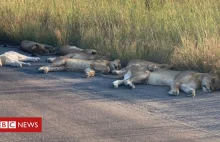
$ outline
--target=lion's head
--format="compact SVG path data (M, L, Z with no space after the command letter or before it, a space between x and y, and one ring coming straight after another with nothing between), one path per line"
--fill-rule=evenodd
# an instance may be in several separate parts
M155 64L151 64L147 66L147 69L152 72L153 71L157 68L158 68Z
M219 78L211 75L205 75L202 80L202 90L205 92L210 92L220 89L220 82Z
M97 54L97 51L93 49L84 49L84 51L85 53L94 55Z
M121 68L121 63L119 59L113 61L112 62L111 60L109 66L111 71L114 70L120 70Z
M35 54L37 54L42 55L50 53L48 52L50 51L46 49L43 45L39 44L36 44L32 46L32 49L31 49L35 56Z

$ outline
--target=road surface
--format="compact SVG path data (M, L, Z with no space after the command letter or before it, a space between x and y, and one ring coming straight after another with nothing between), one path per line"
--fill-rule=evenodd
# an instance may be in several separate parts
M63 72L55 72L46 74L40 73L36 70L42 65L48 64L44 60L48 57L41 57L41 62L33 63L31 67L16 68L14 67L0 67L0 116L23 116L30 117L39 116L43 118L43 133L0 133L0 141L3 142L40 142L42 141L49 142L117 142L121 141L128 142L140 142L144 141L149 142L201 142L220 141L220 92L207 94L199 91L195 98L191 98L182 93L178 96L174 97L168 95L169 87L137 85L135 90L131 90L125 87L121 87L118 89L113 89L111 84L115 79L108 79L97 76L89 79L82 78L83 73ZM22 52L18 48L0 47L0 54L10 50Z

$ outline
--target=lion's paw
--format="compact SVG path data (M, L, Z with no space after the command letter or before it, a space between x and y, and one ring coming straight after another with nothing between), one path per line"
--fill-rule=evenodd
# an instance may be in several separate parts
M18 62L17 67L22 67L22 65L23 64L19 63Z
M35 58L37 59L35 60L40 61L40 58L38 57Z
M33 59L32 60L33 62L37 62L41 60L40 59L39 57L32 57Z
M128 80L125 80L124 83L125 86L128 86L129 85Z
M48 58L46 61L50 63L52 63L54 60L54 58Z
M85 72L84 75L85 78L93 77L95 75L93 73L89 72Z
M24 64L27 66L31 66L31 64L29 63Z
M135 89L135 85L133 84L128 85L132 88L130 89Z
M195 97L196 96L196 92L195 89L193 89L189 91L188 94L189 97Z
M169 94L173 96L178 96L179 94L179 89L174 89L176 90L171 90L170 89Z
M129 80L125 80L124 82L125 86L129 86L131 89L135 89L135 85Z
M43 67L45 66L41 67L37 70L39 71L43 71L45 67Z
M118 88L118 85L113 82L113 88Z
M89 68L88 68L84 70L84 77L88 78L91 77L95 76L95 71L93 69Z
M48 73L49 69L49 67L43 66L44 67L40 67L38 70L38 71L46 73Z
M112 70L112 72L111 70L112 74L117 74L117 70Z

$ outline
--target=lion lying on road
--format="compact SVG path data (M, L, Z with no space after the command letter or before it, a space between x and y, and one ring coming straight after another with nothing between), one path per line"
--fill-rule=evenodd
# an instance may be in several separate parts
M37 55L50 55L52 54L65 55L69 53L79 53L83 52L89 54L96 54L97 52L96 50L92 49L82 49L75 46L73 46L65 45L59 48L56 48L52 46L44 44L41 44L36 42L25 40L23 40L20 45L20 48L24 51L30 53L31 53L36 56Z
M133 60L129 61L126 67L121 69L122 70L113 71L113 73L118 74L126 73L127 71L130 67L130 66L135 65L139 65L143 67L149 66L150 65L154 65L158 68L170 69L174 67L172 65L164 64L160 64L144 60L136 59Z
M34 56L41 55L48 55L50 53L54 53L56 51L55 47L49 45L43 44L41 44L36 42L25 40L23 40L20 45L20 47L23 51L33 54Z
M111 72L118 75L102 75L100 76L111 78L122 78L127 72L130 68L132 66L137 65L139 68L142 67L145 69L150 70L148 69L153 69L154 71L154 67L157 68L172 69L173 67L173 65L165 64L161 64L148 61L144 60L136 59L129 61L126 67L121 69L122 70L114 70Z
M132 65L124 76L124 80L117 80L113 82L113 86L117 89L119 85L124 84L130 86L131 88L135 88L134 84L137 83L143 83L153 85L164 85L172 87L168 94L176 96L179 94L179 90L181 90L186 93L190 96L194 97L196 94L196 89L201 89L205 92L211 92L220 88L220 83L219 78L214 76L207 73L201 73L193 71L176 71L158 68L157 68L152 72L150 72L141 66L139 65Z
M66 55L70 53L81 53L94 54L92 55L97 54L97 51L93 49L82 49L75 46L65 45L63 46L59 48L58 48L56 52L58 53L56 54L62 55Z
M42 72L47 73L50 71L84 71L86 76L86 77L90 77L94 76L96 71L103 73L108 73L112 71L112 70L116 70L121 68L121 65L120 60L109 61L105 60L84 60L67 58L63 58L63 59L58 60L54 62L50 65L48 66L44 66L39 68L39 71L44 71Z
M51 57L47 59L47 61L52 63L52 62L65 58L79 59L84 60L110 60L110 57L106 55L107 56L96 54L89 54L82 52L78 52L80 53L70 53L64 56L56 57L58 58L54 57Z
M27 66L31 66L31 64L30 63L26 63L22 61L40 61L40 58L38 57L34 58L36 57L29 57L18 53L13 51L8 51L10 52L5 52L4 54L0 55L0 66L6 65L18 67L22 67L23 65Z

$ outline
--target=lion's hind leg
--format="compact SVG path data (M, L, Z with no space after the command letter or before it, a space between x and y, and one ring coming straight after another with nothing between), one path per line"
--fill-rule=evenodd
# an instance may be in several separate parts
M21 66L31 66L31 64L27 62L25 63L26 62L17 61L23 65Z
M60 57L56 58L50 66L52 67L65 66L66 62L66 58L63 58Z
M20 54L18 54L18 57L19 61L28 61L35 62L40 61L40 58L38 57L31 57Z
M122 84L128 85L128 84L133 84L129 82L129 83L127 83L132 76L131 71L126 71L127 73L124 76L123 80L117 80L113 82L113 86L114 88L118 88L118 86ZM130 85L129 86L130 86ZM132 86L132 85L131 86Z
M126 73L128 70L125 68L124 68L120 70L112 70L113 75L114 74L118 74L117 75Z
M131 89L135 89L135 85L133 84L133 80L129 79L127 80L125 80L124 83L125 85L131 87Z
M65 66L54 67L50 66L42 66L44 67L40 67L38 70L41 72L47 73L50 72L63 71L67 70L66 69Z
M114 88L118 88L118 86L124 83L124 80L117 80L113 82L113 86Z
M142 72L137 74L133 74L133 76L131 76L131 78L124 81L124 83L127 87L127 85L131 87L131 89L135 89L135 85L133 84L144 83L145 83L150 74L150 72L148 71L144 72Z
M175 82L171 83L171 89L168 93L173 96L178 96L179 94L179 86L180 88L179 84L174 81Z
M40 61L40 58L38 57L30 57L16 52L12 53L17 55L15 56L17 56L19 61L31 61L35 62L36 61Z
M196 92L194 88L192 88L189 86L185 84L181 84L180 89L184 92L188 94L189 95L187 96L194 97L196 96Z
M38 57L28 57L24 58L20 58L19 61L27 61L36 62L40 61L40 58Z
M31 66L31 64L30 63L26 63L18 61L6 61L4 65L7 65L17 67L22 67L23 65L27 66Z

